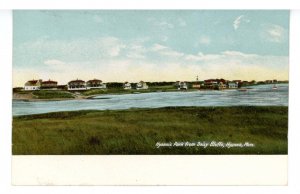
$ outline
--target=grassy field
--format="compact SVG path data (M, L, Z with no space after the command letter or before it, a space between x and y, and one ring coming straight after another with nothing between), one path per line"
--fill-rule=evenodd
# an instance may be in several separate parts
M37 91L33 91L32 93L36 98L41 99L46 99L63 98L74 98L74 96L70 93L66 91L47 90L41 90Z
M64 112L52 113L37 115L14 117L13 122L13 154L17 155L22 154L128 154L287 154L288 111L288 107L171 107L167 108L149 109L136 109L113 111L86 111ZM248 142L254 144L254 147L232 148L209 147L205 148L196 146L192 147L156 147L156 142L188 142L210 141L240 143Z
M128 94L137 92L141 93L145 93L161 91L163 92L178 91L178 89L171 85L172 86L160 86L154 87L156 86L149 87L149 89L138 90L134 89L126 90L122 88L116 88L100 89L96 89L84 91L81 91L80 93L86 96L98 95L105 94Z

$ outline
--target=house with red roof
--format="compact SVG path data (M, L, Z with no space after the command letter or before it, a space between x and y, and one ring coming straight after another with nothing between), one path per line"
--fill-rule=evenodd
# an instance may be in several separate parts
M81 90L87 90L86 83L85 81L77 79L78 80L73 80L69 82L68 83L68 90L74 91Z
M44 89L49 90L47 89L52 90L53 90L57 89L57 85L58 83L59 82L55 81L49 79L48 81L43 81L41 85L41 89Z
M94 80L90 80L86 82L86 87L88 90L91 89L106 89L106 84L103 83L102 80L96 79L92 79Z

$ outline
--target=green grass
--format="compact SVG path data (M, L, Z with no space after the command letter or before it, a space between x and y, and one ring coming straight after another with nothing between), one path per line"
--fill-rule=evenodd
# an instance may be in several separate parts
M71 93L66 91L46 90L41 90L37 91L33 91L32 93L36 98L41 99L47 99L64 98L74 98L74 97Z
M80 91L81 93L82 94L86 96L98 95L105 94L128 94L137 92L142 93L154 92L159 91L167 92L170 91L179 91L172 85L168 85L170 86L152 86L147 89L139 90L134 89L126 90L122 88L115 88L99 89L95 89L84 91Z
M95 89L83 91L80 91L81 94L87 96L97 95L106 94L126 94L131 93L131 90L125 90L122 88L109 88L107 89Z
M13 122L13 154L17 155L22 154L26 155L35 154L139 154L287 154L288 107L168 107L170 108L146 109L136 109L112 111L83 111L50 113L46 114L14 117ZM255 144L255 147L249 148L219 148L209 147L205 149L201 147L169 147L155 148L156 142L176 142L218 141L238 143L249 142Z

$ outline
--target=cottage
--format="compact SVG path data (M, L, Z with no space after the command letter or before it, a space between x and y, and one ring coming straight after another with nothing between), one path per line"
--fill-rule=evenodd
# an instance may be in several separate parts
M178 90L187 90L188 89L188 85L187 82L183 81L185 82L180 82L179 85Z
M91 89L106 89L106 84L103 83L102 80L94 79L92 80L90 80L86 82L86 87L88 90Z
M86 85L85 81L81 80L77 80L79 79L71 81L68 83L68 90L86 90L87 88L86 89Z
M46 89L53 90L57 89L57 84L58 82L57 81L53 81L49 79L48 81L43 81L41 85L41 89Z
M40 90L42 84L42 80L41 79L39 80L30 80L25 83L24 88L25 91L29 91Z
M131 84L132 83L126 82L125 82L123 86L124 89L127 90L132 89Z
M137 83L136 89L138 90L143 89L148 89L148 86L146 82L142 81L139 81L141 82Z
M201 88L201 83L198 81L194 82L192 82L192 88L199 89Z
M227 87L225 83L221 82L218 83L218 89L220 90L228 88Z
M205 88L214 89L216 87L218 87L218 83L217 80L213 79L207 79L209 80L204 80L204 86Z
M228 85L229 90L230 89L234 89L238 88L238 82L229 82Z

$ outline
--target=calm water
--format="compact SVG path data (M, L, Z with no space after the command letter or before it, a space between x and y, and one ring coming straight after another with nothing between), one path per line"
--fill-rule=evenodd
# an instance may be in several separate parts
M267 85L253 86L245 92L235 90L215 91L211 90L207 91L183 92L180 91L176 92L168 92L146 93L137 94L115 95L103 95L87 100L72 100L60 101L30 102L15 100L13 102L13 107L12 111L14 116L19 115L24 115L63 111L86 110L111 110L135 108L154 108L170 106L237 106L242 105L249 106L253 105L258 106L263 106L267 105L274 106L288 106L288 84L277 84L278 90L272 90L272 85Z

